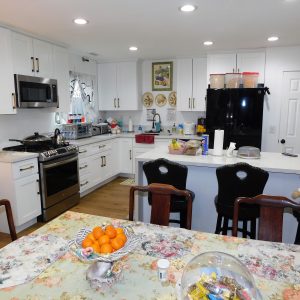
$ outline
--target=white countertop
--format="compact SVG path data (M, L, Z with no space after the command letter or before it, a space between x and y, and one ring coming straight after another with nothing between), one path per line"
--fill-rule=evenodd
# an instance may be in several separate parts
M16 162L34 158L37 158L39 154L37 153L24 152L10 151L0 151L0 162L10 163L14 163Z
M270 172L287 173L296 174L300 174L300 157L293 157L285 156L280 153L266 152L261 152L261 158L257 159L247 159L239 158L235 156L230 158L225 156L221 156L205 155L198 156L178 155L169 154L167 147L156 147L156 148L138 156L136 158L137 161L145 161L154 160L160 158L164 158L176 162L189 166L213 167L214 168L228 164L234 164L240 162L244 162L256 167L258 167Z

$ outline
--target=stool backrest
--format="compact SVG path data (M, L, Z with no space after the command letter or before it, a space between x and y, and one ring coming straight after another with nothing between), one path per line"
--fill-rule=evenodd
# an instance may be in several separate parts
M148 192L152 194L152 201L151 210L150 223L160 225L169 226L169 220L171 201L171 196L173 195L185 197L187 204L187 211L186 224L185 228L191 229L192 213L192 199L191 195L188 191L184 190L179 190L174 187L170 185L154 183L147 186L135 186L131 187L130 191L129 208L129 220L133 221L134 207L134 195L135 191L139 191Z
M258 239L261 240L277 242L282 242L282 232L283 218L284 208L289 207L295 209L300 210L300 204L296 203L285 197L281 196L259 195L252 198L244 197L240 197L235 200L234 209L233 227L232 234L233 236L237 236L238 219L240 204L248 204L259 205L260 209L259 225L258 232Z
M234 207L234 202L237 197L252 197L263 193L264 188L269 176L268 172L256 167L254 167L246 163L236 163L238 164L227 165L220 167L216 169L216 173L218 182L218 202L230 206Z

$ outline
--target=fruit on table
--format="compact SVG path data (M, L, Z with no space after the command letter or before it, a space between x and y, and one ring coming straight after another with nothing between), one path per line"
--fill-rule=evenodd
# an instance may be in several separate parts
M176 139L172 139L171 146L173 150L179 150L181 146L181 145Z
M101 254L108 254L118 250L122 248L126 244L127 240L126 234L124 232L123 228L117 227L112 226L114 225L109 225L104 228L102 228L99 226L94 227L91 233L88 234L82 242L82 248L86 248L90 247L93 248L94 252Z

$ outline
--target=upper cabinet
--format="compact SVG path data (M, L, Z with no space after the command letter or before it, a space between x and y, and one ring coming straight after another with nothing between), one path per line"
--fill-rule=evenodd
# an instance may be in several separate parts
M40 40L34 39L24 35L16 33L12 33L13 58L14 64L14 73L19 74L25 75L42 77L53 78L53 45L49 43Z
M99 106L99 110L136 110L140 109L140 102L138 98L138 66L136 62L122 62L118 63L106 63L98 65L98 72Z
M207 56L207 74L209 80L209 74L228 73L256 72L259 72L259 76L258 83L264 83L265 73L265 60L266 62L265 52L250 52L248 53L242 53L212 54Z
M8 29L0 28L0 41L1 39L0 48L0 56L1 60L0 77L1 86L0 93L0 114L16 114L16 103L14 86L13 71L12 47L11 44L11 33Z
M70 54L69 57L69 65L70 71L72 71L76 73L79 73L84 74L97 76L97 65L96 61L86 57L80 55L74 54Z
M205 111L205 100L207 84L206 77L206 65L207 63L206 58L199 58L195 59L181 59L177 60L177 111Z

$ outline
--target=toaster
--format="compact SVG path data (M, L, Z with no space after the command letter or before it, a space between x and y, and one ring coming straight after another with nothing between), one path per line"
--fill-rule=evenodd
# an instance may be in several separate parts
M100 123L98 124L94 124L92 127L92 133L93 137L95 135L100 135L109 133L109 130L108 123Z

